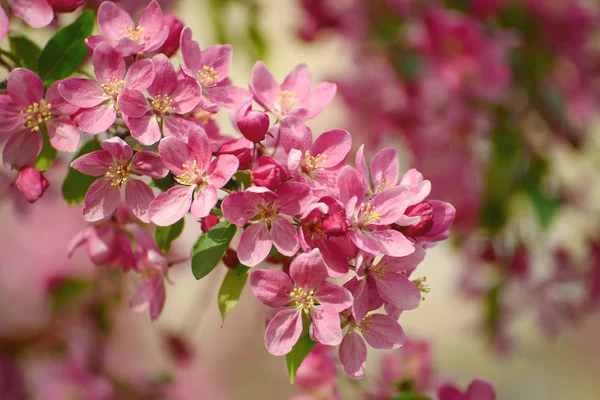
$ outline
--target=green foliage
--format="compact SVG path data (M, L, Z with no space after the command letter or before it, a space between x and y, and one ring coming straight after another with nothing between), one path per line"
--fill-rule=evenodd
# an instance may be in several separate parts
M169 171L169 173L165 178L159 179L155 179L153 178L151 183L150 186L156 187L163 191L165 191L172 187L175 181L173 176Z
M53 148L50 142L45 128L42 127L41 133L43 140L43 146L41 151L35 161L35 166L38 171L43 172L47 170L54 162L57 154L57 150Z
M81 279L67 278L69 279L64 279L57 283L51 290L52 309L54 313L59 311L73 302L83 295L91 286L90 282Z
M74 169L70 168L62 187L62 194L67 203L72 204L78 204L82 203L89 188L94 181L100 177L91 176L85 175ZM101 150L101 147L99 143L96 139L92 139L84 145L74 158L75 159L83 155L97 150Z
M247 280L250 270L251 269L239 263L235 269L229 269L223 281L218 294L218 304L222 319L222 325L224 324L225 318L229 311L231 311L237 304Z
M224 220L200 236L194 245L191 252L191 259L192 271L196 279L200 279L209 274L222 259L229 246L232 239L236 232L237 228L228 221Z
M160 226L157 227L155 233L155 237L158 248L164 253L168 253L171 247L172 242L180 236L183 230L184 226L184 220L183 218L171 225L166 227Z
M88 49L85 43L85 39L91 35L94 24L95 16L93 11L88 10L82 13L72 24L62 28L50 39L42 51L39 57L39 74L44 81L47 87L57 80L67 78L77 70L87 55Z
M286 355L286 362L289 375L290 383L294 383L297 370L303 361L316 344L311 338L309 334L305 334L305 335L301 337L293 348L292 348L291 352Z
M10 51L14 54L16 62L19 66L30 70L37 73L38 69L38 62L41 52L39 46L24 36L13 34L9 34Z

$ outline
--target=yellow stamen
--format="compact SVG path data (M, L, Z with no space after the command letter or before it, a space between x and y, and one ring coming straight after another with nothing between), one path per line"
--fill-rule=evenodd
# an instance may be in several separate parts
M429 293L430 291L431 290L429 286L426 282L426 277L423 277L412 280L412 283L423 293ZM422 300L425 300L424 296L423 298L422 296Z
M216 85L219 81L219 77L215 70L215 68L210 66L204 65L201 70L197 70L197 78L199 82L202 87L211 87Z
M124 81L120 80L116 77L113 77L110 79L105 83L100 85L103 90L104 90L106 94L115 98L119 95L121 90L124 86Z
M170 105L173 103L173 99L172 99L166 94L160 95L155 96L151 101L151 105L155 112L162 114L171 111L175 109Z
M135 25L133 25L125 27L125 29L120 31L121 35L130 39L136 43L139 44L141 40L142 35L144 31L144 27L140 26L139 25L136 29Z
M277 219L278 215L277 209L273 203L271 203L265 206L260 204L256 206L259 210L258 214L258 218L266 223L268 228L270 229L273 221Z
M380 214L376 211L375 207L370 203L366 204L361 202L359 209L359 225L365 225L377 222L381 218Z
M288 112L292 111L295 105L299 101L296 97L296 92L292 90L281 90L279 95L277 99L277 103L278 103L282 112Z
M46 103L45 100L40 100L40 102L35 102L31 105L25 110L20 111L20 114L27 114L27 119L25 123L26 127L31 129L31 131L39 131L39 125L47 121L52 118L50 111L52 106L50 103Z
M290 296L296 307L301 307L305 313L309 313L315 302L313 298L314 294L314 290L306 291L305 289L295 286L292 292L290 292Z
M318 154L315 156L311 155L309 149L305 153L304 162L302 166L302 171L305 173L309 173L313 171L321 169L321 165L325 162L327 155L325 154Z
M108 172L105 175L107 179L111 180L111 186L118 186L122 187L126 185L126 183L130 175L129 172L129 167L124 165L120 165L118 166L109 168Z
M203 183L203 172L198 168L196 159L194 160L191 166L185 163L181 167L186 171L181 175L179 175L174 178L177 182L183 185L189 185L187 186L195 185L199 185Z

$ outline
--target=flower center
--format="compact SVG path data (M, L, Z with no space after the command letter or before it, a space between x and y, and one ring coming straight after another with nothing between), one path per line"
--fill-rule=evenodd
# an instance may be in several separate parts
M318 154L315 156L311 155L308 149L305 153L304 161L302 167L302 171L305 173L309 173L316 170L319 170L321 165L325 162L327 155L325 154Z
M369 266L366 271L366 273L378 280L384 280L392 269L388 266L387 266L385 261L382 261L377 264Z
M121 90L124 86L124 81L120 80L116 77L113 77L110 79L105 83L100 85L103 90L104 90L106 94L115 98L118 96Z
M106 175L107 179L111 180L111 186L121 186L119 187L125 186L126 182L130 175L129 172L129 166L119 165L120 166L110 167Z
M195 119L201 121L205 126L208 122L216 120L216 114L208 112L209 111L200 110L198 111L193 113L192 116Z
M215 68L210 66L204 65L201 70L197 70L197 78L202 87L211 87L216 85L219 81L219 77L215 70Z
M372 320L372 315L368 314L366 314L360 324L357 328L362 334L367 333L373 329L372 327L372 323L371 318Z
M385 180L380 181L376 187L375 188L375 192L377 193L382 191L386 189L392 188L396 186L396 183L390 182L384 179Z
M376 211L375 207L370 203L366 204L361 202L359 209L359 219L358 221L359 225L366 225L377 222L381 218L380 214Z
M295 307L302 308L303 311L308 314L313 306L315 302L313 297L314 295L314 290L308 291L302 288L295 286L292 292L290 292L290 297L291 297Z
M264 220L270 230L273 221L277 219L278 214L275 204L271 203L267 205L258 204L257 207L259 211L258 216L260 220Z
M295 105L299 101L296 97L296 92L292 90L282 90L279 95L277 99L277 103L279 104L281 111L286 112L286 113L292 111Z
M170 105L173 103L173 99L172 99L166 94L160 95L155 96L151 101L151 105L156 113L163 114L171 111L175 109Z
M31 129L31 131L39 131L39 125L48 120L52 117L50 112L51 104L44 102L46 101L41 99L39 103L35 102L31 105L25 110L20 111L21 114L27 114L27 119L25 123L26 127Z
M189 186L194 185L199 185L203 183L203 172L198 168L196 159L194 160L191 166L185 163L181 167L186 171L181 175L179 175L174 178L180 184Z
M415 284L421 293L429 293L431 289L430 288L428 284L426 282L426 277L423 277L412 280L412 283ZM424 296L423 298L422 296L422 300L425 300Z
M135 25L130 25L132 26L127 26L125 29L120 31L120 32L123 36L128 38L138 44L140 43L142 35L144 31L144 27L140 26L139 25L136 29Z

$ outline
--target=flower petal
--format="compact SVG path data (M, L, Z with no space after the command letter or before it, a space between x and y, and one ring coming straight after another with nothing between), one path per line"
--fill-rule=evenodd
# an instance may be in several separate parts
M125 187L125 196L126 204L136 217L140 219L142 222L149 223L148 211L151 204L155 197L151 188L145 183L137 179L129 179Z
M252 218L256 215L256 202L248 200L244 194L245 193L235 192L225 197L222 203L222 209L224 218L238 226L243 226Z
M279 213L291 216L296 216L302 214L311 201L312 199L310 188L308 185L297 182L288 182L280 185L277 190L278 197L275 201L275 204Z
M86 194L84 201L83 214L84 219L89 222L95 222L110 217L118 205L120 198L120 191L118 186L111 185L111 181L107 179L98 179L92 183Z
M267 349L272 355L279 356L289 353L297 342L302 332L302 318L300 312L295 309L283 309L278 312L269 323L265 332L265 344Z
M393 319L386 315L380 314L373 314L368 317L368 321L362 332L364 338L371 347L378 349L394 349L398 348L404 344L406 338L403 330L396 320Z
M151 59L143 59L135 62L130 66L125 77L125 82L124 87L131 90L142 91L146 90L151 85L155 78L155 70Z
M378 242L382 253L394 257L402 257L413 253L415 250L413 243L406 238L402 233L391 229L387 229L383 230L369 232L369 236Z
M194 218L198 219L203 218L209 215L211 210L216 204L218 200L217 190L214 186L210 185L201 189L196 195L191 207L191 213Z
M287 220L278 219L274 221L271 230L271 235L274 245L281 254L290 257L296 254L300 246L294 226Z
M187 143L181 139L174 137L169 137L162 139L158 146L161 159L164 165L176 175L181 175L185 173L185 171L182 167L183 164L187 163L190 158L190 151Z
M173 224L185 216L189 210L192 202L193 192L196 186L190 186L176 185L165 192L158 195L150 205L149 212L149 217L152 222L159 226L168 226Z
M18 1L10 1L9 3L15 16L20 18L33 28L41 28L47 26L52 22L54 15L53 9L46 0L20 0Z
M495 400L496 396L495 391L493 387L489 382L482 379L474 379L470 385L469 385L465 394L467 400Z
M252 271L249 276L249 281L254 295L264 304L270 307L276 308L285 306L290 300L290 294L294 287L290 278L287 274L279 270L266 270L258 269Z
M251 90L257 102L261 105L271 111L279 92L280 88L275 79L264 63L259 61L254 65L252 73L252 83Z
M356 197L359 204L364 200L365 194L365 188L363 184L363 180L361 174L354 168L350 166L345 166L339 173L337 177L337 183L340 189L339 199L344 204L348 202L352 197Z
M32 164L41 151L43 144L42 137L39 131L32 131L27 129L25 130L18 131L12 135L5 144L2 154L3 158L3 162L6 168L21 167Z
M113 166L114 162L112 155L107 150L98 150L82 155L73 161L70 166L76 170L86 175L97 176L103 175L107 172L109 168Z
M140 174L152 177L158 179L164 178L168 173L168 169L164 165L159 155L149 151L142 150L135 153L130 164L132 170Z
M245 229L241 236L237 251L239 259L243 264L249 267L255 266L266 259L271 249L272 243L271 236L265 223L260 223L254 224Z
M142 144L148 146L152 145L160 140L162 135L156 117L152 114L149 113L139 118L128 118L124 116L124 120L129 128L133 137Z
M312 323L310 327L310 336L316 341L322 344L330 346L336 346L340 344L342 340L342 330L340 324L340 317L338 312L327 307L317 306L312 309L311 314Z
M201 93L201 89L197 81L188 77L183 77L177 81L176 89L169 95L173 101L171 105L174 109L174 113L183 114L190 112L197 106L200 101Z
M217 157L211 162L207 172L207 182L211 185L217 188L224 187L231 178L236 172L239 166L239 161L237 157L225 154Z
M108 40L115 41L123 37L123 32L130 28L135 26L133 21L128 13L123 10L114 3L106 1L101 4L98 10L98 24L102 33Z
M312 81L311 72L309 67L306 63L302 63L295 66L293 70L288 74L284 80L281 85L281 90L294 91L297 99L304 99L310 92Z
M94 72L99 81L103 83L118 81L122 81L125 75L126 67L125 61L121 55L111 46L107 43L104 42L97 45L93 52L92 61L94 68Z
M411 310L417 308L421 300L421 294L417 286L410 281L402 272L390 272L382 279L376 279L376 285L379 293L382 298L396 307L403 310Z
M117 100L119 108L122 114L123 114L130 118L140 118L144 116L147 112L151 110L150 106L147 99L140 91L123 88L120 93Z
M347 289L325 280L320 286L315 293L315 298L324 306L326 305L328 309L338 312L344 311L352 306L352 295Z
M58 84L59 93L67 102L73 105L84 108L90 108L98 105L109 98L99 84L91 79L81 78L67 78Z
M360 378L364 377L364 369L367 357L367 348L365 342L359 334L352 330L350 330L345 336L342 341L339 350L339 356L342 364L347 375L353 378Z
M157 54L152 59L154 66L155 74L155 78L153 82L148 88L148 92L152 97L168 95L169 96L174 92L177 87L178 82L177 78L177 74L170 60L163 54Z
M124 164L132 158L133 152L130 146L122 139L118 137L114 137L109 139L102 141L101 146L104 150L111 154L114 159L121 164Z
M92 108L87 109L83 111L78 120L78 126L83 132L94 135L108 130L114 123L116 119L116 112L113 104L110 103L106 104L101 104Z
M307 99L303 101L301 105L299 103L298 107L302 107L307 109L307 115L303 116L303 120L311 119L317 116L325 107L329 105L334 98L338 87L334 83L324 82L320 83L312 89Z
M291 150L296 149L301 151L302 155L311 147L312 139L312 132L300 119L294 116L285 116L282 121L279 132L281 145L286 153L289 154Z
M345 160L352 147L352 140L350 134L344 130L337 129L325 132L316 139L310 150L311 154L314 156L321 154L326 156L320 167L325 168L332 168L337 166Z

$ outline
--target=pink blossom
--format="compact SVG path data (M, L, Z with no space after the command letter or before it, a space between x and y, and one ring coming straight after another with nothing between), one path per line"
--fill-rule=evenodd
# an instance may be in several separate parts
M311 130L299 119L294 116L288 116L283 119L279 132L281 145L288 156L287 162L288 169L296 175L304 179L313 180L330 191L336 189L335 180L336 174L343 165L346 158L352 147L352 142L349 133L343 130L333 130L322 133L313 143Z
M166 297L166 291L164 282L168 269L168 263L164 256L155 248L149 248L141 247L136 253L136 259L135 270L140 273L143 279L129 303L130 308L138 312L148 310L152 321L155 321L160 315L164 306Z
M420 289L408 279L408 275L425 259L425 251L417 245L414 253L404 257L393 257L385 256L377 262L366 254L359 254L356 258L356 270L358 277L365 277L357 282L354 292L353 315L356 320L360 322L366 313L380 307L384 302L390 304L394 309L403 310L413 310L420 304L421 296Z
M212 156L208 139L204 133L198 129L191 132L187 143L181 139L174 137L169 137L162 140L159 145L159 152L164 163L175 177L177 184L165 192L157 196L150 206L149 215L151 221L160 226L168 226L183 218L189 209L194 217L199 219L208 216L218 200L217 191L225 185L237 170L239 163L237 158L231 155L221 155L211 161Z
M352 316L348 316L349 328L340 345L339 352L340 360L347 375L354 378L360 378L364 376L364 369L367 358L367 350L365 341L372 347L378 349L395 349L401 347L405 340L405 335L403 330L396 320L384 314L367 314L359 324Z
M192 30L187 26L181 34L180 45L184 63L181 70L188 76L197 80L202 89L202 93L206 98L201 100L201 108L213 112L217 111L219 105L229 108L235 108L251 100L252 96L248 91L232 85L228 76L232 59L232 50L230 45L216 45L201 51L198 43L192 40Z
M246 105L241 107L238 112L236 123L236 125L245 138L256 143L264 140L269 130L270 124L269 116L265 112L251 109L251 102Z
M436 242L444 240L448 238L450 234L449 229L453 222L455 217L456 211L452 205L443 201L433 200L426 200L407 208L404 215L410 218L415 217L419 217L419 222L403 227L398 228L405 236L413 238L418 241L431 242Z
M256 102L280 118L286 115L294 115L303 120L308 120L317 116L333 99L336 93L336 85L328 82L323 82L311 89L312 78L309 67L305 64L299 64L288 74L282 83L278 84L273 76L264 63L258 61L253 68L252 84L250 88Z
M77 148L80 135L79 131L70 118L60 115L74 113L77 109L67 103L59 96L56 83L48 89L46 100L44 97L44 83L34 72L22 68L16 68L8 75L7 94L0 95L0 132L14 133L6 142L3 152L4 165L9 168L20 167L32 164L40 152L43 144L42 131L46 129L51 145L59 151L72 152Z
M78 158L71 163L72 167L84 174L94 176L104 176L91 185L84 200L83 215L86 220L92 222L101 220L111 216L119 204L121 188L125 187L125 202L134 215L144 222L150 222L148 211L150 204L154 198L152 190L145 182L131 178L133 174L149 176L153 178L164 178L168 172L157 154L147 151L139 151L134 154L130 146L117 136L102 142L101 145L103 149L86 154Z
M465 392L463 394L455 385L448 384L441 386L438 391L439 400L496 400L496 394L492 385L487 381L480 379L475 379L470 384Z
M342 336L339 313L351 305L351 295L347 290L327 281L327 273L320 252L316 249L308 253L299 254L291 263L289 276L280 270L258 270L252 271L249 278L252 290L257 298L267 306L279 309L268 324L265 333L265 343L268 351L274 355L282 355L287 354L298 340L303 330L303 312L312 321L309 331L312 339L320 343L332 346L337 345L341 342Z
M155 77L152 83L148 88L150 98L146 99L141 90L123 89L122 94L119 99L119 105L124 115L123 119L129 128L133 137L144 145L152 145L161 139L161 130L166 137L171 136L181 137L180 131L187 131L196 127L195 123L187 120L181 116L192 111L200 100L201 91L197 82L185 76L179 78L171 62L164 54L157 54L151 59L154 65Z
M39 198L42 197L49 185L48 181L35 167L27 166L20 170L17 178L14 183L14 186L21 192L28 202L33 203Z
M395 257L402 257L415 252L413 244L403 235L399 232L389 228L389 224L393 223L401 218L410 201L409 191L406 187L400 186L389 188L375 195L370 201L366 201L364 184L361 174L354 168L347 166L342 169L337 178L340 189L340 199L345 205L346 216L349 223L348 238L360 249L372 255L383 254Z
M292 218L301 214L311 201L310 189L307 185L296 182L288 182L279 186L276 193L266 188L253 186L243 192L235 192L226 197L222 204L223 216L237 226L243 226L247 223L252 222L242 233L238 247L239 259L243 264L252 267L265 260L273 244L281 254L291 257L299 250L299 243L295 228L291 222Z
M112 2L106 1L101 4L98 10L98 24L102 35L96 36L90 36L86 41L89 47L93 49L100 43L106 42L113 47L123 56L127 56L138 53L155 51L162 46L168 36L169 28L164 24L162 11L160 6L156 0L152 0L148 5L142 14L136 26L131 17L128 13Z
M84 245L88 256L93 263L98 266L107 266L111 268L123 268L124 271L128 271L133 267L135 263L131 241L127 233L123 228L111 221L101 224L92 226L78 233L68 244L68 254L70 258L77 248Z
M348 225L343 204L338 200L329 196L325 196L307 210L304 216L301 220L301 228L299 232L299 237L303 250L308 251L314 248L319 248L324 260L330 276L335 277L340 277L345 276L348 272L348 260L356 256L357 248L347 237Z
M258 160L258 166L252 172L253 184L264 187L274 191L280 185L287 181L290 176L285 168L271 157L265 156L261 156Z
M219 149L217 153L219 155L232 155L239 159L239 170L246 170L251 169L253 158L253 152L254 148L252 142L245 138L237 138L229 141L223 144Z
M12 14L24 21L32 28L41 28L50 24L54 18L54 13L51 6L47 0L11 0L7 2L12 12ZM4 38L8 32L10 23L4 7L0 6L0 41Z
M309 353L302 362L296 373L295 384L306 394L293 397L291 400L315 399L324 398L332 400L341 400L335 381L337 374L336 361L334 356L332 347L319 344L317 344Z
M95 74L99 82L83 78L69 78L60 82L59 87L60 94L69 103L82 108L82 112L78 119L78 125L85 132L91 134L97 134L108 130L115 122L118 110L126 114L125 110L133 109L135 105L128 104L129 98L120 101L121 95L124 90L145 91L152 83L155 76L152 60L137 60L127 70L125 60L116 50L106 43L101 43L94 49L92 60Z

